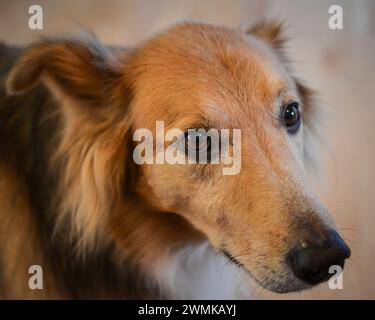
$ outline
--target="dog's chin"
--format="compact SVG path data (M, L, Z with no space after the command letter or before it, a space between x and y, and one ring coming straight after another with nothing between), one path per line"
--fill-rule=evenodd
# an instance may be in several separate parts
M306 283L302 281L295 277L292 273L287 271L288 272L283 272L278 276L275 277L275 275L269 276L266 275L262 280L254 276L252 276L256 283L265 289L274 293L278 293L283 294L287 293L298 292L306 290L311 289L313 286Z
M265 289L274 293L281 293L279 294L297 292L313 288L313 286L306 283L302 281L295 277L290 269L286 268L285 270L278 273L273 271L271 272L266 268L262 268L262 271L255 272L247 268L234 257L226 250L221 250L222 254L232 263L236 265L241 269L245 271L256 283Z
M305 283L295 278L296 279L286 280L288 281L278 279L276 280L272 280L268 283L261 283L261 286L266 289L274 293L284 294L289 293L296 292L300 292L312 288L312 286Z

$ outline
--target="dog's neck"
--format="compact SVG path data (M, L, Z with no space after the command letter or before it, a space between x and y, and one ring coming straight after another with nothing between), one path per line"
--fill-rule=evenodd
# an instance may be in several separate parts
M171 255L166 259L159 261L155 269L155 276L158 282L161 292L166 298L203 300L208 299L250 299L251 295L248 275L236 265L228 260L225 256L220 253L216 252L208 242L205 241L198 244L185 246Z

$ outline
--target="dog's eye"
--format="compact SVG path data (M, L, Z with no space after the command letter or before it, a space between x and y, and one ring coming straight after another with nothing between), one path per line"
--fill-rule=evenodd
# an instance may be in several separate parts
M213 133L211 130L207 131L204 129L188 129L184 135L184 143L185 155L192 159L198 163L205 164L211 163L219 158L220 152L220 138L219 134Z
M284 107L284 108L282 116L283 123L285 126L288 132L292 134L297 132L300 126L301 122L301 118L299 110L299 106L297 102L292 102L288 104Z
M210 138L204 130L200 131L199 129L198 131L192 130L185 133L185 148L186 152L194 152L198 154L202 152L209 151L210 147L211 140Z

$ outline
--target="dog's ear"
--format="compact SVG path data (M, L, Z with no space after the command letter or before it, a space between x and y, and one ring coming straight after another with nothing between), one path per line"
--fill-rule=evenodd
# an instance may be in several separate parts
M271 44L275 49L279 49L284 45L285 39L282 34L283 28L283 23L278 21L273 21L269 22L263 21L253 26L247 30L247 33L257 37Z
M6 85L8 95L20 94L30 89L34 86L41 80L45 82L49 88L54 94L62 93L75 99L90 105L95 105L100 104L109 83L117 76L118 67L115 59L99 42L93 35L86 35L80 39L60 39L46 40L28 47L11 71L8 77Z
M59 180L59 187L66 196L61 203L57 225L65 226L66 221L72 225L72 239L77 238L82 247L93 248L98 243L104 243L106 222L115 205L122 203L124 192L132 188L132 178L135 174L132 158L132 132L129 108L132 97L125 74L125 68L121 52L116 52L117 59L92 36L86 36L81 39L65 39L45 40L26 49L10 72L7 81L7 91L9 95L20 94L29 90L39 83L43 83L55 98L49 107L57 107L59 116L56 124L58 139L54 147L51 163L52 170L61 170L63 178Z

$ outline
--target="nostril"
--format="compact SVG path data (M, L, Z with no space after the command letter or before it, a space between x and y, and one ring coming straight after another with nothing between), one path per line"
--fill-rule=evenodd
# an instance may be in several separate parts
M328 270L325 267L324 269L320 269L314 270L311 272L306 273L303 277L303 280L309 283L310 284L317 284L324 281L328 280L330 275Z
M292 251L289 256L289 261L293 272L295 276L303 281L313 285L323 281L328 280L329 276L329 269L330 265L323 263L319 257L319 249L310 247L306 247L301 249Z
M332 265L338 265L343 268L346 259L350 257L350 249L336 231L330 229L328 237L329 239L324 245L316 246L311 245L296 249L291 251L288 257L288 260L292 270L296 277L312 285L328 280L331 275L328 271Z

